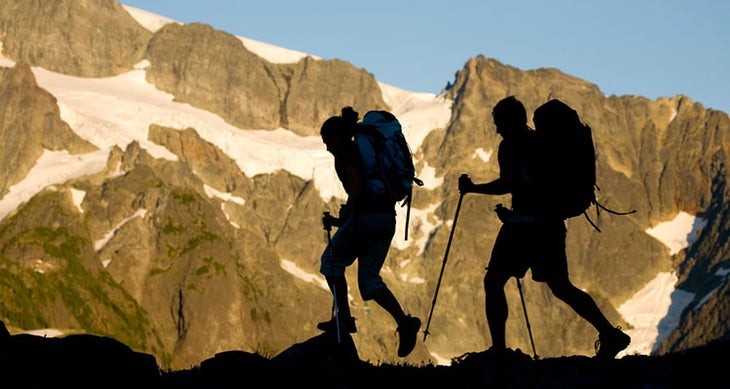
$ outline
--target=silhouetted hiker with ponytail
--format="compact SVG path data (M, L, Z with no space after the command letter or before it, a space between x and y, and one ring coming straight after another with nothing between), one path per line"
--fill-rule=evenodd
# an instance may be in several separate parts
M614 326L608 321L590 295L574 286L569 279L565 244L566 232L564 220L550 210L550 201L545 199L545 192L551 183L545 183L541 170L544 166L540 158L544 158L535 132L528 127L526 112L522 102L511 96L498 102L491 112L497 132L503 139L499 146L498 157L500 177L490 182L476 185L465 173L459 179L459 189L462 194L471 193L490 195L511 194L512 202L511 210L499 204L495 210L502 224L494 245L484 281L486 314L493 347L498 350L506 348L505 331L508 309L504 288L510 277L522 278L530 268L533 280L546 283L555 296L566 303L578 314L594 326L599 333L599 346L596 357L611 358L630 344L630 337ZM554 118L548 114L548 110L537 109L534 122L549 126Z
M365 182L363 165L358 148L354 141L354 130L357 125L358 113L347 107L342 109L342 115L328 118L321 127L321 137L329 152L334 156L335 170L347 194L346 203L341 206L338 219L327 214L322 219L325 227L332 226L339 227L322 254L320 271L325 277L334 297L337 315L330 320L318 324L318 328L324 331L337 331L339 321L339 331L345 333L355 333L357 329L348 304L348 289L345 273L346 268L358 260L358 286L363 300L373 300L390 314L396 322L399 335L398 356L404 357L411 353L414 347L421 322L419 318L407 315L396 298L381 278L380 274L395 232L395 202L389 198L370 193Z

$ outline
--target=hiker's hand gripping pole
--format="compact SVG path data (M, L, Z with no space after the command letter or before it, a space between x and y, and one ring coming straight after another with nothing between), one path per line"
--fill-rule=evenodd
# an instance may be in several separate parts
M424 331L424 337L423 339L424 343L429 333L428 331L435 306L439 289L442 279L449 252L453 237L463 198L465 193L461 192L459 197L451 230L445 252L434 296L432 302L431 308L428 319L426 327Z
M330 260L330 267L333 259L332 256L331 237L332 221L332 217L330 212L323 212L322 223L323 221L323 229L326 230L327 242L327 249L329 250ZM337 294L336 287L334 283L332 283L333 305L333 314L335 322L336 328L337 343L340 344L341 342L341 338L339 318L339 311L337 299Z

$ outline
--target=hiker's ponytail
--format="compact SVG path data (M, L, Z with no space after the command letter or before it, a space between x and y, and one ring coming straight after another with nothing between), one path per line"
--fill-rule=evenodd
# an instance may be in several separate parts
M331 116L324 122L320 130L321 135L326 144L333 140L341 141L353 138L359 114L348 106L341 109L341 114L338 116Z
M359 113L349 106L347 106L341 109L341 116L344 120L346 123L351 124L357 123L357 121L359 117Z
M343 120L343 127L347 132L349 136L353 136L356 128L359 117L359 113L349 106L347 106L341 109L341 116Z

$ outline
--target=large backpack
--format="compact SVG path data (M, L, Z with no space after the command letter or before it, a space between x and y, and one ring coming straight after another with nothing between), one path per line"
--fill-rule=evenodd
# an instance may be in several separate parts
M552 99L536 109L534 115L538 153L538 159L535 165L539 168L538 180L541 184L545 202L544 206L547 214L564 219L584 215L594 228L600 232L600 230L585 212L593 205L610 212L614 214L628 214L636 211L621 213L607 208L598 202L595 194L596 186L596 155L590 126L581 122L576 111L558 99Z
M415 169L410 149L403 133L401 125L395 116L390 112L379 110L367 112L355 130L355 140L361 155L365 172L366 184L370 192L378 196L384 196L395 202L403 201L403 205L408 205L408 214L406 220L406 241L408 234L408 222L412 195L413 183L422 186L423 182L415 176Z

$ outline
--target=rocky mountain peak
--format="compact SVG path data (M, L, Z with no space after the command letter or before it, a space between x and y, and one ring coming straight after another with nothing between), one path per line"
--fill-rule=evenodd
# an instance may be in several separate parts
M168 24L154 34L147 50L147 57L151 63L147 73L148 80L159 88L175 95L177 100L189 103L218 114L230 123L241 128L274 129L283 127L302 135L316 135L323 120L332 115L338 114L341 107L348 105L360 110L387 108L380 89L372 74L339 60L322 61L306 57L295 64L272 64L246 49L242 42L232 35L200 23L192 23L186 25Z
M24 62L62 73L85 77L97 77L112 76L131 69L133 65L142 59L150 33L135 21L116 0L74 0L40 1L6 0L0 10L0 39L3 43L3 51L5 55L18 62Z

